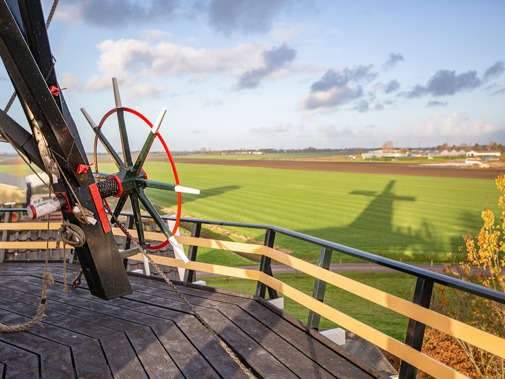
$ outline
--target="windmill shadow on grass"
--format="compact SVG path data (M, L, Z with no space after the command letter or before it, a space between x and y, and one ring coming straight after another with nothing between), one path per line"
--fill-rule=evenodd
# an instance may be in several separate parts
M349 194L356 195L368 196L373 198L367 207L349 226L361 228L365 225L372 223L375 225L378 231L382 231L388 233L394 232L393 227L394 201L407 201L414 202L417 198L410 196L398 196L392 191L396 182L395 180L391 180L380 194L373 191L353 191Z
M409 225L394 225L393 220L395 213L395 206L397 202L415 202L417 197L399 195L395 193L396 180L390 180L381 192L375 191L351 191L351 195L365 196L372 199L367 206L350 224L340 227L303 231L307 234L313 235L375 254L384 255L397 260L424 260L432 258L437 259L437 254L432 252L446 249L440 234L433 225L426 220L422 220L419 226L414 228Z

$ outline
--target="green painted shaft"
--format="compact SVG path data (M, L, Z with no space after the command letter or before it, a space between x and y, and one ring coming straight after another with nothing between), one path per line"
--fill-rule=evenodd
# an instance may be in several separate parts
M175 189L176 185L161 182L153 181L141 178L137 178L136 181L137 182L139 186L157 189L167 190L171 191L175 191Z
M160 229L168 239L168 238L172 237L172 234L168 227L164 221L158 213L150 201L147 197L142 189L138 189L138 193L140 201L141 201L145 208L154 220Z
M124 164L123 162L114 149L110 144L106 138L98 127L93 127L93 130L104 146L108 153L111 158L112 158L116 165L119 170L124 170Z
M150 132L137 159L134 166L133 170L136 175L139 175L143 165L146 159L152 145L156 136L157 135L151 132Z
M120 134L122 146L124 161L127 167L132 167L133 163L130 150L126 128L124 117L124 112L123 108L117 108L117 115Z

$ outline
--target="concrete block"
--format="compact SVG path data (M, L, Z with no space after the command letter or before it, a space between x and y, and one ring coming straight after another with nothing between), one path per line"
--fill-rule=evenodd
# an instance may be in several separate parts
M284 297L278 297L280 298L272 299L268 299L268 302L275 306L276 307L280 309L283 309L284 307Z
M346 343L346 341L345 330L344 330L340 328L334 328L336 329L331 329L319 332L323 335L329 339L333 342L339 345L342 345Z

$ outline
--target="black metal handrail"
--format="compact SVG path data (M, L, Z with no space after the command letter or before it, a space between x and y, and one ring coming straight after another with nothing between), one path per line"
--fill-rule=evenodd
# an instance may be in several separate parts
M426 308L430 307L434 284L436 283L504 304L505 304L505 293L490 289L483 286L463 281L452 277L427 270L333 242L276 226L189 218L181 218L180 221L192 224L191 237L200 237L202 225L214 225L265 230L265 238L264 245L273 247L277 233L319 246L321 250L318 262L318 266L328 269L330 264L333 251L335 251L417 277L417 281L412 302ZM421 350L424 338L425 325L411 318L408 325L405 343L419 351ZM267 291L271 299L277 298L277 292L258 280L255 298L265 298ZM415 378L417 374L417 368L403 361L400 371L400 379ZM313 297L323 302L326 283L316 279L313 291ZM310 310L307 325L307 330L319 328L320 315ZM261 259L259 270L272 277L271 259L264 255ZM26 212L26 208L4 208L0 211L5 213L4 222L10 222L12 212ZM188 260L196 261L198 246L188 246ZM185 270L183 281L187 283L194 282L195 272L191 270ZM161 219L175 221L175 217L171 215L164 215ZM123 212L121 214L131 221L132 213ZM141 216L145 218L151 218L150 214ZM2 240L7 236L4 232Z
M428 279L440 284L505 304L505 293L487 288L483 286L467 282L445 275L414 266L343 245L316 237L293 231L283 228L269 225L245 223L189 218L181 218L180 221L184 222L223 226L269 230L325 248L389 268L401 272L415 276L419 278ZM0 212L26 212L26 208L0 208ZM161 218L168 220L175 220L175 216L165 215ZM133 216L133 213L123 212L120 215L129 216ZM147 218L152 218L147 214L143 214L142 217Z

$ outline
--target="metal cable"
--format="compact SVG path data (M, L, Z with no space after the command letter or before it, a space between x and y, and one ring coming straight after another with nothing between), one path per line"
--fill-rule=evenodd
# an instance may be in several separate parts
M106 207L113 221L132 241L141 252L144 257L146 257L160 275L172 288L181 300L185 303L192 313L197 319L211 334L229 355L239 366L248 377L252 379L257 379L247 368L221 337L217 333L198 313L195 309L184 296L176 287L170 279L165 275L161 269L146 252L146 250L139 244L137 240L132 237L125 227L123 227L119 221L114 215L107 203L106 202Z

